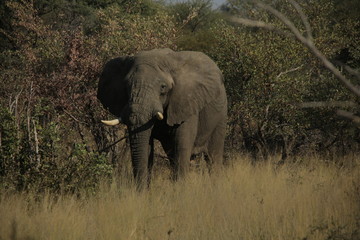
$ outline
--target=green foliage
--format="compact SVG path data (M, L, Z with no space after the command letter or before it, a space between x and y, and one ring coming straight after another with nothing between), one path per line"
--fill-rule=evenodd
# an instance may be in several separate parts
M18 139L16 126L14 117L9 111L9 109L1 107L0 110L0 120L1 118L0 127L0 178L4 177L7 171L11 170L11 162L14 161L19 145L19 141Z
M61 182L58 183L62 186L61 190L66 192L77 193L85 190L88 193L95 193L95 192L99 186L100 180L111 180L113 170L112 166L108 161L105 155L92 152L88 152L85 145L76 143L70 155L67 160L63 162L59 174Z
M64 148L61 141L67 133L63 129L57 122L50 122L42 126L40 122L41 117L34 114L28 130L26 126L19 126L24 130L16 129L14 117L4 109L0 114L4 120L1 125L1 169L1 187L10 190L35 190L41 192L45 191L73 193L94 193L98 186L100 180L111 179L113 169L112 165L104 154L100 154L96 152L87 150L86 145L75 143L70 153L64 152ZM37 107L39 111L43 111L47 107L43 108ZM21 135L26 131L27 135ZM20 134L20 140L17 139Z
M298 155L315 151L322 154L328 154L334 151L338 154L346 154L350 151L358 150L359 129L348 121L337 118L334 108L304 109L298 107L298 103L310 101L358 101L300 44L293 39L281 36L275 33L235 26L224 20L224 14L211 9L211 0L195 0L168 5L162 1L140 0L78 0L28 0L14 1L0 2L0 11L3 17L0 22L1 45L0 60L0 152L0 188L17 190L28 189L59 192L94 192L100 179L107 178L123 157L115 151L125 146L108 148L104 153L98 152L117 140L124 130L106 128L99 124L99 120L108 117L96 98L97 81L103 65L110 58L155 48L166 48L203 51L215 60L224 74L229 103L228 150L242 150L266 158L271 154L281 152L285 158L289 154ZM360 31L358 14L353 13L356 8L355 0L347 0L348 5L355 4L351 10L336 0L300 1L310 22L316 46L332 61L341 61L356 69L360 67ZM270 14L257 9L247 1L230 0L226 8L227 13L238 14L270 23L284 30L285 26ZM288 16L301 31L306 31L295 9L285 1L266 1Z

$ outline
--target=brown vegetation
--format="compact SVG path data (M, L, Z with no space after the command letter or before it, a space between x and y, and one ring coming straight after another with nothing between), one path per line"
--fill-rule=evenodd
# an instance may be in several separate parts
M56 195L45 193L40 195L28 193L9 194L3 191L0 198L0 239L165 239L279 239L358 239L360 235L360 204L359 186L360 178L360 163L357 157L349 157L343 160L343 164L335 164L315 157L299 158L294 164L287 164L279 167L271 162L262 164L252 165L249 159L244 157L233 157L234 165L215 176L194 171L186 180L174 183L166 179L166 172L159 171L149 190L140 193L123 177L120 182L102 185L99 192L91 197L81 198L71 195Z
M360 219L360 165L358 157L360 138L360 130L357 124L341 117L336 113L339 107L350 120L359 114L359 98L347 90L330 71L300 43L292 37L288 28L266 8L255 9L248 1L229 0L220 12L213 10L208 0L195 0L187 3L170 5L148 0L76 0L8 0L0 3L0 140L0 239L264 239L359 239ZM155 177L149 190L138 194L132 186L127 140L113 144L127 134L125 127L107 128L99 123L110 114L103 110L95 96L99 74L106 60L122 55L133 54L141 50L164 47L202 51L213 58L224 73L229 103L229 116L226 149L228 165L222 173L210 176L201 168L195 167L188 179L175 183L168 180L166 160L158 153ZM287 3L294 1L264 1L289 19L294 25L333 65L355 87L359 85L357 70L360 66L360 30L357 0L329 0L299 1L299 6ZM257 20L285 34L237 26L227 21L229 14ZM301 7L306 21L299 16L297 7ZM240 152L248 154L250 158L236 157Z

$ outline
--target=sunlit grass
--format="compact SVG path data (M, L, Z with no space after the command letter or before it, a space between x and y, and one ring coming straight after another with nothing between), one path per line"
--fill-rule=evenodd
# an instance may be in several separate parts
M233 160L234 164L223 171L214 175L193 172L187 179L174 183L159 174L154 178L150 189L140 193L136 192L129 182L124 179L116 181L110 185L104 184L96 196L81 198L74 196L45 194L40 197L30 193L17 194L1 193L0 202L0 239L248 239L252 240L263 239L360 239L360 161L352 159L343 160L346 164L341 166L314 158L304 163L288 163L282 166L276 166L271 161L253 166L248 159L238 157Z

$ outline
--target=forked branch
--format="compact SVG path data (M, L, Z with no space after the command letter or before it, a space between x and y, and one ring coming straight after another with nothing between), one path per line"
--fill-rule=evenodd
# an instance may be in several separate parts
M245 26L261 28L279 33L286 36L292 35L305 46L322 62L324 66L334 74L338 80L339 80L353 93L360 98L360 88L352 83L334 66L314 44L312 36L311 28L306 16L297 2L290 0L291 4L295 7L306 29L306 36L304 36L296 26L283 14L269 5L263 3L259 1L255 1L256 5L260 8L272 14L282 22L290 31L290 34L288 31L284 31L273 25L262 21L246 19L247 18L233 17L231 20L235 23L241 24Z

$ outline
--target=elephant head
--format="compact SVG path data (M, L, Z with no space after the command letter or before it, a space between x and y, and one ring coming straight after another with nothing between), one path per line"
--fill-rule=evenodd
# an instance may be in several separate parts
M220 88L214 84L214 79L220 79L222 75L212 60L203 54L194 52L175 52L169 49L161 49L142 52L134 56L121 57L110 60L105 66L100 78L97 96L101 103L118 119L111 121L104 121L104 123L112 125L122 122L127 125L129 131L131 154L135 178L138 182L147 179L147 165L152 143L151 132L156 121L162 121L169 126L175 126L181 124L191 116L197 113L207 104L214 100L218 94ZM209 71L209 69L216 69L216 71Z

